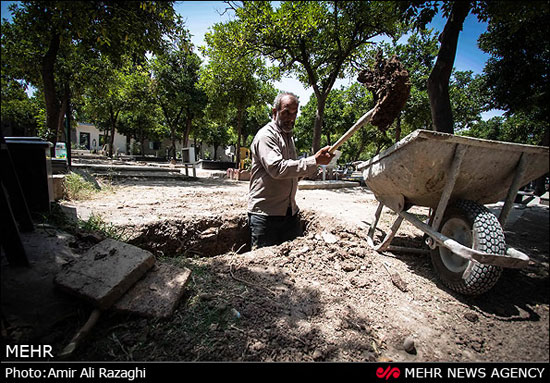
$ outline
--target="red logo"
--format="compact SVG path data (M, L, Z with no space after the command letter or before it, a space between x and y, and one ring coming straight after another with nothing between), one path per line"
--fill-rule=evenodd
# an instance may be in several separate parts
M385 378L387 381L390 377L394 378L398 378L400 376L400 372L399 368L395 367L388 366L385 370L381 367L377 368L376 372L376 376L379 378Z

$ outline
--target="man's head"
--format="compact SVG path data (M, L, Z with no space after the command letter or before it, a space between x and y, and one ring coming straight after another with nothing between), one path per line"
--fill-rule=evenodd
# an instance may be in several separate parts
M273 118L281 129L289 134L292 130L297 116L299 102L297 96L292 93L288 92L284 92L277 95L274 102L274 106L272 110L273 114Z

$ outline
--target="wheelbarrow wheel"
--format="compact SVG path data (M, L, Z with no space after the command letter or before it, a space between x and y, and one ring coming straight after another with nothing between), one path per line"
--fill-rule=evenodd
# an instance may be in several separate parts
M498 254L505 254L506 248L504 233L497 217L482 205L469 200L460 200L446 210L439 232L455 240L465 246L484 252ZM448 249L443 246L439 246L431 252L432 264L442 283L450 289L465 295L479 295L491 289L497 282L502 272L502 268L491 265L485 265L475 261L471 261L454 254Z

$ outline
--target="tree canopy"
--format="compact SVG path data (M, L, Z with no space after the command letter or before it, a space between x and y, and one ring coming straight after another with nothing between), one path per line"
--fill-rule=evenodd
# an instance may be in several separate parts
M210 101L209 112L212 117L227 121L231 107L236 111L236 163L240 162L240 148L243 144L241 139L246 109L254 105L261 105L271 101L270 96L274 97L269 84L269 73L261 58L254 56L239 46L239 41L242 41L242 32L236 22L229 22L224 24L220 23L214 25L211 32L207 33L205 37L207 46L202 49L204 54L208 57L208 61L203 70L201 78L201 84Z
M397 2L363 1L317 1L313 2L293 1L282 2L278 8L274 8L270 2L256 1L228 2L235 12L242 39L237 43L248 50L276 62L281 73L295 75L307 87L311 87L317 100L317 109L313 129L312 149L315 153L320 148L325 102L337 79L342 77L350 69L364 64L365 47L374 37L383 35L398 38L403 30L401 20L401 8Z
M10 7L14 17L11 23L2 23L2 55L10 58L2 67L13 76L43 90L47 115L47 127L53 134L51 138L54 144L57 139L70 94L79 88L74 86L77 77L86 76L86 71L82 70L85 63L100 56L107 56L113 64L119 65L121 56L127 52L137 58L143 57L147 51L157 51L163 44L163 36L170 35L177 27L177 19L172 2L157 2L47 1L25 1ZM85 83L86 79L80 79L79 84Z

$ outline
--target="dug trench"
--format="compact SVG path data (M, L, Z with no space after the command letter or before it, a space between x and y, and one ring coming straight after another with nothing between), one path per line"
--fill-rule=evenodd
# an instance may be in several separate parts
M446 290L438 281L432 270L428 256L380 254L370 250L365 239L367 229L315 212L304 210L302 217L304 236L277 246L250 251L247 218L242 214L196 216L125 226L126 232L132 233L129 242L154 253L158 261L190 269L192 273L188 286L173 315L167 319L150 319L111 311L105 312L83 345L71 356L75 360L219 361L548 361L548 274L544 270L508 271L492 291L480 297L463 297ZM87 318L90 308L81 305L78 315L57 323L59 336L49 338L54 347L62 347ZM420 242L421 238L404 236L397 239L409 245Z
M278 246L250 251L249 232L246 215L226 215L170 220L126 227L126 232L133 233L127 242L151 251L161 261L189 268L192 272L192 280L174 315L169 319L164 321L132 317L111 313L96 326L85 347L75 353L74 359L111 360L234 360L286 361L341 360L375 361L381 356L382 347L370 320L355 310L354 303L342 299L351 288L367 289L374 281L367 276L371 263L366 245L357 230L330 222L331 229L326 228L326 217L321 219L310 211L301 216L305 236ZM345 285L335 288L341 282L342 274L352 276Z

